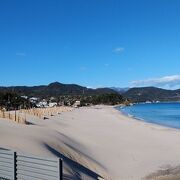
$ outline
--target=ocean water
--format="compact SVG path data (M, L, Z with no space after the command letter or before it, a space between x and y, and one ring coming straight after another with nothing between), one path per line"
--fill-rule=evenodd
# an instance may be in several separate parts
M140 120L147 122L161 125L169 127L176 128L180 129L180 103L153 103L151 104L138 104L121 108L122 107L117 107L118 110L129 116L134 117Z

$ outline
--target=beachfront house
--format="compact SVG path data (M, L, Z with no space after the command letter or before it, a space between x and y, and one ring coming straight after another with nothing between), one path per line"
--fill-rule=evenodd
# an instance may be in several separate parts
M72 105L75 107L80 107L81 103L80 101L74 101L76 102Z
M50 102L48 106L51 107L56 107L57 105L57 103L55 102Z

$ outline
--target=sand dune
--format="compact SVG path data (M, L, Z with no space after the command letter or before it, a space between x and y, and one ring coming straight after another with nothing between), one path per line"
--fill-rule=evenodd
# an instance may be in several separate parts
M104 177L104 179L119 180L136 180L148 177L152 179L159 174L155 172L161 172L161 170L180 165L180 131L178 130L167 128L146 123L132 119L123 115L112 107L108 106L96 106L92 107L85 107L74 110L70 112L64 112L45 120L40 119L27 114L27 119L31 125L18 124L9 120L0 119L0 147L13 149L28 154L33 154L43 156L56 156L63 157L64 161L64 174L65 179L96 179L99 177Z

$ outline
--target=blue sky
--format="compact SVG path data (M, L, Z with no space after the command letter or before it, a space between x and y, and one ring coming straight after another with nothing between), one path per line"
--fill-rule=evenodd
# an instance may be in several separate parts
M32 85L47 84L54 81L58 81L64 83L74 83L91 87L114 86L122 87L133 86L143 86L154 85L159 87L174 88L180 87L180 9L180 0L75 0L5 0L0 0L0 59L1 63L0 78L0 85Z

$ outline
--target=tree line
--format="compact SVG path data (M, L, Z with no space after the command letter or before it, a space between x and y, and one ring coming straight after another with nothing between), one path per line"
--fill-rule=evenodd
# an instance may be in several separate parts
M55 96L53 100L53 102L57 102L57 103L62 105L69 106L73 105L76 101L80 101L81 102L81 106L94 105L102 104L109 105L114 105L119 104L124 102L126 100L119 94L115 93L111 93L111 94L90 95L75 95ZM16 93L12 92L0 92L0 109L6 108L4 109L8 110L26 109L33 107L36 107L36 104L31 103L29 99L28 98L26 99L22 97ZM49 103L49 99L45 99L48 101ZM41 100L40 98L39 102Z
M24 98L23 98L17 94L12 92L0 92L0 107L1 109L5 108L7 110L13 110L23 108L30 108L31 106L31 104L29 100Z

